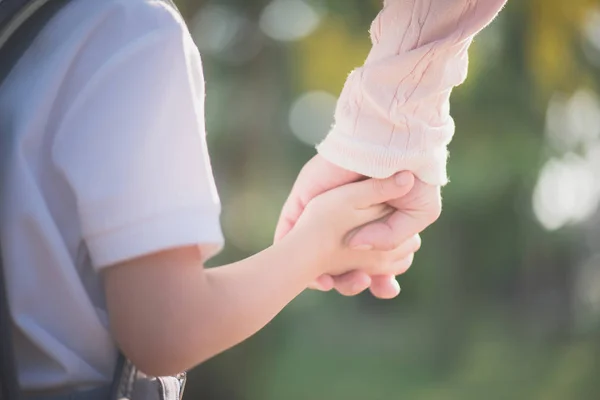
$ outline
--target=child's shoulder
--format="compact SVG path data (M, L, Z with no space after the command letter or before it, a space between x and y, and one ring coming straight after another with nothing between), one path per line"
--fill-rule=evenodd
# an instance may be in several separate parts
M30 65L58 65L69 69L68 84L76 93L91 80L95 74L108 67L112 68L116 65L126 65L124 61L137 57L138 64L178 51L183 47L181 38L190 35L183 19L169 0L72 0L50 23L36 42L29 56L37 59Z
M169 0L74 0L65 9L60 17L66 25L71 26L74 35L76 30L81 34L89 34L79 38L91 37L111 31L113 40L133 35L141 35L160 30L176 30L180 31L185 29L185 23L173 3Z
M106 5L123 20L135 25L140 25L149 29L167 29L171 28L180 29L186 25L173 2L169 0L108 0Z

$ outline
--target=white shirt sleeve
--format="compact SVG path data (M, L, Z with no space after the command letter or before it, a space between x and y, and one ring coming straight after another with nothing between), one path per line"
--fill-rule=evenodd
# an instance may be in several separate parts
M104 27L99 27L82 56L88 55L98 62L80 60L71 75L85 82L60 117L53 145L54 161L67 180L76 197L83 239L87 244L94 267L100 268L144 255L176 247L199 244L206 260L222 248L223 240L219 221L220 204L210 164L205 136L204 105L205 88L200 56L182 20L163 5L146 11L157 15L141 15L125 11ZM146 27L142 26L144 20L152 21Z

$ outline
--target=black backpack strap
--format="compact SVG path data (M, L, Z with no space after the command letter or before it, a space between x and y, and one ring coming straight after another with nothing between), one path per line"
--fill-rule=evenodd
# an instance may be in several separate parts
M24 52L46 24L69 0L2 0L0 3L0 61L0 86Z
M35 37L50 19L67 0L0 0L0 88L14 66ZM16 400L20 399L20 393L12 335L12 321L9 306L1 246L0 247L0 392L1 400ZM10 146L11 137L1 136L3 152L1 161L7 160L5 152ZM0 176L0 199L3 191L4 176ZM0 168L0 172L4 169Z
M12 338L12 322L8 305L8 301L4 276L2 259L0 253L0 334L0 398L3 400L19 400L20 394L18 378Z

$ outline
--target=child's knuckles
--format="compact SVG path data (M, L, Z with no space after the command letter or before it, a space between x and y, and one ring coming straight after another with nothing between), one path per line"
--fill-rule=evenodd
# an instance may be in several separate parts
M397 260L403 258L407 256L411 253L415 253L420 249L421 245L421 239L419 235L414 235L405 241L398 244L398 240L390 239L390 245L391 249L395 252Z
M383 258L382 263L388 268L392 268L396 260L392 251L387 251L389 252L385 252Z
M405 273L409 270L413 263L414 259L414 253L394 263L393 268L393 272L391 272L395 275L400 275Z
M388 251L373 251L372 253L371 260L372 270L378 274L387 274L392 272L393 268L394 261L393 253Z

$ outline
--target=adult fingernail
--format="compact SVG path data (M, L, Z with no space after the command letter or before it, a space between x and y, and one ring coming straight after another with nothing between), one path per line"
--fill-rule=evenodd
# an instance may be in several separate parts
M364 251L368 251L373 249L373 246L368 244L362 244L353 247L354 250Z
M409 172L403 172L396 175L396 182L399 186L403 186L408 185L411 181L411 177Z

